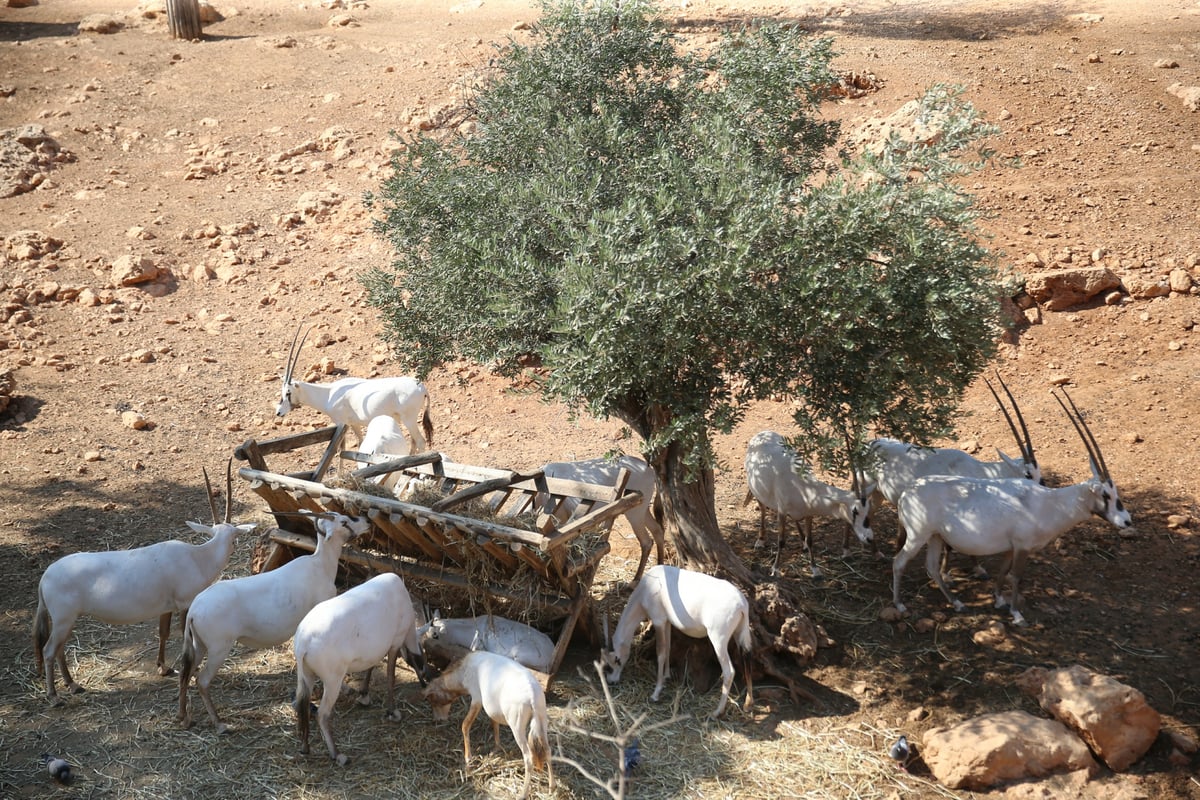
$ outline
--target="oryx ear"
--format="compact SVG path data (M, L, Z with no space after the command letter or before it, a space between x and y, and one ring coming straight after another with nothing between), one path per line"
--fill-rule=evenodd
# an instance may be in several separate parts
M186 521L186 525L193 531L198 533L211 534L212 530L211 527L198 522L190 521Z

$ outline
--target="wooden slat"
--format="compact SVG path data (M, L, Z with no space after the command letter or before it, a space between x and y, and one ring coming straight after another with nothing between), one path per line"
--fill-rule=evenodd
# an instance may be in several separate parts
M396 458L386 455L369 455L352 451L342 451L340 454L342 458L370 465L350 472L352 477L364 480L398 471L407 470L413 467L438 462L441 458L441 453L431 451L400 458Z
M346 425L338 424L330 438L329 443L317 467L313 470L311 480L318 482L322 480L339 451L347 429Z
M511 487L515 484L531 480L535 475L521 475L514 472L508 475L491 479L461 490L450 496L436 502L430 506L430 510L439 513L475 498L503 489Z
M468 589L481 589L494 596L513 601L522 602L531 599L528 591L515 591L503 585L492 583L481 585L471 581L462 573L445 568L438 569L394 558L368 553L349 547L343 547L342 558L351 563L377 571L392 571L404 577L410 576ZM278 529L270 533L271 540L286 546L313 552L316 548L314 537ZM539 604L553 609L561 613L569 613L573 603L568 599L540 592L533 600Z
M250 439L234 451L234 457L240 460L249 460L245 448L253 441L261 455L288 452L300 448L329 441L336 431L338 426L334 425L311 431L288 435L260 442Z
M598 508L560 527L555 535L549 541L547 549L559 548L569 543L582 534L595 528L602 523L609 523L629 509L641 502L641 492L629 491L625 495L614 501Z

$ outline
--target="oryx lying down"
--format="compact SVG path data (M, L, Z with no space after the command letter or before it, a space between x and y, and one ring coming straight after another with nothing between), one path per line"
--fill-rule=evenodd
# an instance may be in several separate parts
M997 609L1009 605L1015 624L1025 623L1019 609L1019 581L1029 554L1042 549L1066 531L1093 515L1103 517L1120 530L1131 526L1131 516L1124 507L1093 435L1064 389L1070 408L1055 394L1086 446L1093 477L1085 482L1059 488L1048 488L1025 479L988 479L942 476L921 477L899 500L899 518L909 537L893 562L893 601L899 611L907 610L900 600L900 586L905 565L928 543L926 570L957 611L965 607L948 589L939 566L943 545L972 556L1005 555L1005 560L996 577L995 594ZM1013 593L1006 604L1002 593L1004 580L1011 572Z

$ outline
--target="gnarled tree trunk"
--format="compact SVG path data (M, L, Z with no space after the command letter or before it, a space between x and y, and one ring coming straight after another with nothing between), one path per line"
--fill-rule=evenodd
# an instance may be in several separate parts
M167 15L169 31L172 38L188 41L197 40L202 37L202 27L198 0L167 0Z

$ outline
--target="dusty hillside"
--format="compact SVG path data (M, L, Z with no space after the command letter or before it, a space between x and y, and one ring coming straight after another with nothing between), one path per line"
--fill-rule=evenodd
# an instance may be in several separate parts
M486 778L458 785L456 728L427 726L450 751L416 786L370 786L331 773L319 759L293 761L288 650L243 663L236 732L218 740L205 727L184 735L173 726L172 683L153 677L151 627L81 629L77 673L92 692L47 712L33 674L28 634L40 571L65 552L142 544L182 534L184 518L207 519L199 470L218 470L237 443L323 424L310 410L275 421L276 379L298 322L317 326L302 364L332 374L387 374L391 367L355 276L390 256L371 231L361 194L377 188L394 142L388 133L439 125L461 79L537 16L525 2L387 2L334 9L273 0L226 6L202 43L171 42L160 17L89 0L0 8L0 128L42 126L42 159L22 179L37 188L0 199L0 366L15 379L14 402L0 417L0 671L0 795L30 797L46 792L35 756L51 748L86 763L79 796L227 796L228 764L244 780L239 754L255 746L263 778L246 796L460 795L485 789ZM827 703L819 712L766 697L758 716L685 731L715 756L675 776L661 741L637 796L777 796L788 794L839 797L850 784L864 797L937 796L923 781L869 771L888 736L1027 702L1010 691L1012 679L1028 666L1084 663L1143 690L1173 730L1200 726L1195 571L1200 566L1196 408L1200 403L1196 289L1200 243L1200 119L1169 86L1200 86L1200 2L765 3L700 1L667 15L688 36L705 37L763 15L790 19L837 40L840 67L877 76L880 90L828 108L849 129L898 107L935 81L957 83L1003 129L996 148L1022 165L988 169L974 185L1002 262L1022 273L1095 262L1121 278L1123 291L1065 311L1030 308L996 365L1022 402L1044 468L1060 484L1086 476L1084 451L1046 390L1064 380L1090 420L1137 526L1124 537L1094 521L1033 560L1025 585L1031 625L988 647L971 637L995 619L984 584L959 579L970 609L925 634L877 620L889 598L890 572L863 552L837 563L831 534L820 547L832 577L812 585L795 541L786 555L790 574L837 642L808 672ZM462 461L517 468L600 453L623 443L615 422L570 419L471 365L454 365L431 378L437 446ZM718 512L748 559L755 515L741 505L744 444L757 429L787 429L788 408L765 403L734 433L719 439ZM1200 784L1160 745L1127 776L1102 775L1089 796L1198 797ZM958 440L973 447L1014 449L982 385L969 395ZM829 765L798 758L825 735L850 742L853 778L828 783ZM904 588L919 616L948 609L913 564ZM376 719L339 711L340 736L390 741L395 734ZM160 272L148 282L122 287L113 266ZM189 785L164 758L194 746ZM101 34L80 22L101 12L123 24ZM521 769L503 756L488 767L511 782ZM243 512L256 513L256 499L240 489ZM135 431L122 412L137 412L148 424ZM626 565L610 557L613 587ZM274 707L257 717L266 690ZM577 779L564 792L588 795Z

